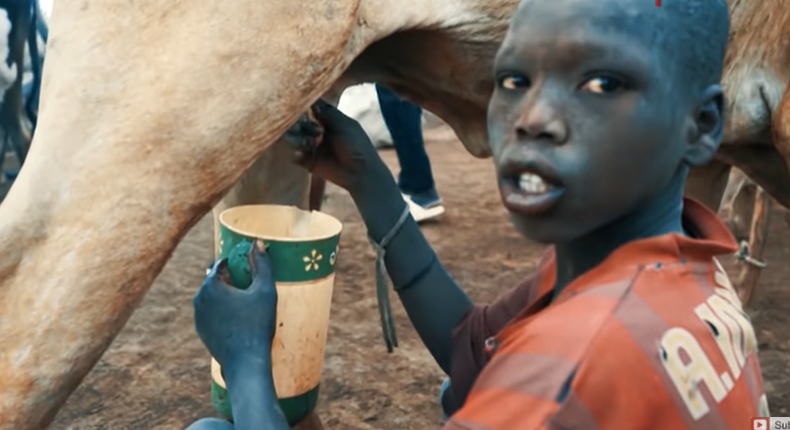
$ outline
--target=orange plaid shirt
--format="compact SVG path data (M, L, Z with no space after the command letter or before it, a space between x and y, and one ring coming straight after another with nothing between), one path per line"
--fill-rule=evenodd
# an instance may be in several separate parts
M444 425L446 430L526 430L549 429L619 430L746 429L752 417L769 416L757 355L755 332L724 270L713 257L733 252L738 248L730 232L717 216L699 203L685 199L683 218L697 230L699 239L672 234L632 242L616 250L604 262L570 284L552 301L555 270L553 251L549 252L537 276L504 295L497 304L474 308L458 326L452 376L453 390L472 388L462 408Z

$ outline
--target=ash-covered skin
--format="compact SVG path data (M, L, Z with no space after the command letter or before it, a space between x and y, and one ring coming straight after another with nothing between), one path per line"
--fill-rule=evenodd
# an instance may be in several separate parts
M707 164L717 149L723 134L723 96L719 83L729 29L729 15L724 0L686 0L657 7L649 1L617 0L528 0L521 2L495 61L496 86L488 110L489 138L497 168L503 200L517 229L530 239L557 245L558 289L601 262L612 250L630 241L671 232L682 232L681 217L683 188L689 167ZM519 176L525 172L537 173L550 187L540 200L519 188Z
M195 326L197 333L210 353L222 366L230 397L235 420L233 424L219 419L202 419L192 424L187 430L241 430L265 428L275 430L288 430L289 426L278 404L272 372L272 343L276 327L277 292L270 262L263 241L258 241L249 249L249 260L252 271L252 284L244 290L232 287L227 269L227 258L215 263L193 301Z

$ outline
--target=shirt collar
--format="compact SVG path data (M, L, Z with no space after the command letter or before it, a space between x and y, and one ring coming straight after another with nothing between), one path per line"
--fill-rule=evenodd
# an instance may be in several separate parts
M607 273L615 274L624 269L636 266L664 264L664 265L684 260L699 261L709 260L716 256L733 253L738 250L737 242L723 221L712 211L702 204L690 198L684 198L682 215L685 222L692 225L699 237L694 238L675 233L642 239L628 243L617 249L600 264L569 285L563 292L582 288L589 283L583 281L592 277L598 278ZM554 247L550 247L542 268L541 280L539 288L539 296L552 291L556 280L556 267Z

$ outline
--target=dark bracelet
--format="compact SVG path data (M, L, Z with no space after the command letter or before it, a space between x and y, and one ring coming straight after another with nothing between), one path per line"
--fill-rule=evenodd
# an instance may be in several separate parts
M394 290L398 293L405 291L415 285L431 271L434 265L434 264L438 262L438 255L434 252L428 264L419 272L408 281L399 287L394 287Z
M386 247L397 234L405 223L410 214L410 207L406 205L402 214L394 226L378 244L370 237L370 242L376 253L376 286L378 306L381 320L381 324L385 342L388 352L392 352L398 345L389 297L386 267L385 262Z

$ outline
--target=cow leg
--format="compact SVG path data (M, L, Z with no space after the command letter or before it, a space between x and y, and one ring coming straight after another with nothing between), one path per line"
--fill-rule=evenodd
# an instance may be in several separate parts
M745 219L743 216L747 215L750 219L751 213L745 213L744 210L749 211L752 205L748 200L751 194L753 203L753 193L749 192L751 187L745 185L748 184L753 186L753 183L749 182L748 177L741 170L733 168L731 171L718 214L728 226L736 237L742 237L746 232L748 228L743 223ZM743 208L746 203L747 208Z
M717 160L711 160L706 166L691 168L686 184L685 191L685 195L693 198L699 201L711 209L717 212L721 203L728 181L731 166Z
M23 168L0 209L0 430L37 430L45 427L123 327L186 232L207 213L259 157L332 84L376 33L356 34L359 6L355 1L267 2L178 2L105 0L98 2L61 2L52 16L37 131Z
M724 191L719 212L720 216L725 219L731 216L736 199L739 196L744 185L748 180L747 176L739 169L731 169L727 185Z
M765 248L767 236L770 227L772 204L772 199L763 189L755 186L755 192L752 201L753 212L750 217L750 225L746 255L741 256L743 266L736 285L739 295L744 305L749 305L755 296L761 273L765 266L762 259Z
M758 195L758 190L762 190L754 182L747 180L734 200L731 216L732 227L732 231L737 240L745 240L749 238L750 232L756 201L760 199Z

